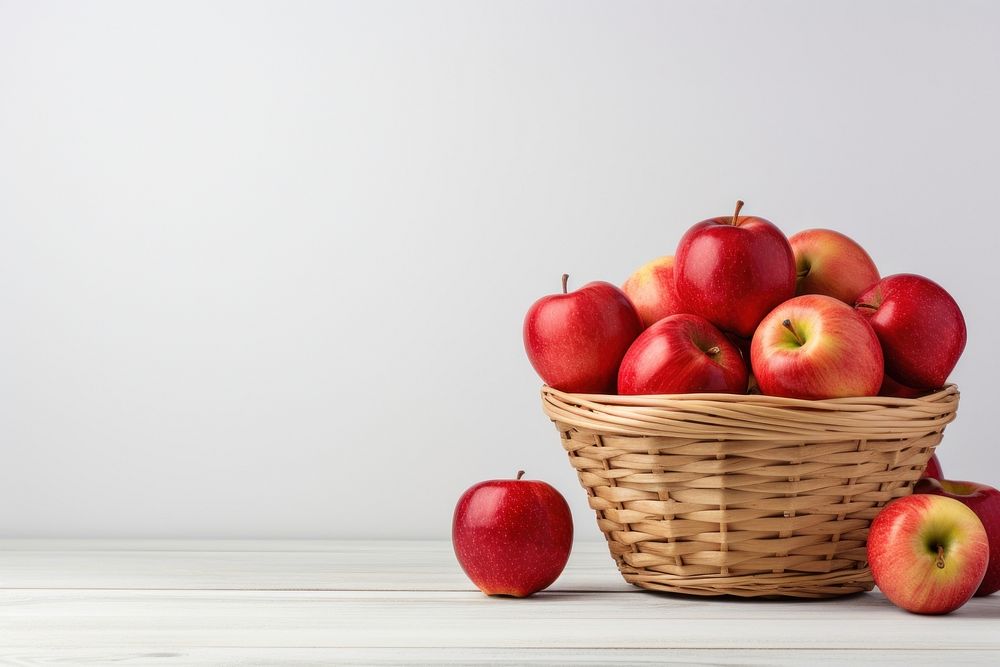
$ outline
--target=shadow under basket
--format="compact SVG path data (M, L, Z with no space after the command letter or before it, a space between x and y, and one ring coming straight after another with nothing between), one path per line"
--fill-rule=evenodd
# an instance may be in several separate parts
M777 596L824 598L870 590L874 586L865 554L869 524L886 502L910 494L958 407L959 390L951 384L936 393L914 399L870 397L808 401L756 395L702 394L635 396L569 394L543 386L543 409L555 424L624 580L646 589L696 595Z

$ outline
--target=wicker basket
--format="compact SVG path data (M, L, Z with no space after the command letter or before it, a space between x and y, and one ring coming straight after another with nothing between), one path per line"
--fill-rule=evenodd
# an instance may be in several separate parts
M874 586L866 560L866 538L870 523L885 502L909 494L957 410L960 392L952 384L936 393L916 399L873 397L807 401L767 396L710 394L658 396L616 396L569 394L543 386L543 410L554 422L625 581L649 589L698 595L829 597L869 590Z

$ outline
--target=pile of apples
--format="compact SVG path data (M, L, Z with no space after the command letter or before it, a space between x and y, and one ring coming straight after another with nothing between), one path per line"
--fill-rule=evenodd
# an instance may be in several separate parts
M788 237L764 218L739 215L744 203L738 201L734 214L698 222L681 239L673 256L658 257L637 270L620 288L606 282L592 282L571 293L563 275L563 293L543 297L530 306L522 331L529 361L547 385L565 392L611 394L756 393L808 400L879 395L911 399L942 387L964 351L967 335L964 317L955 300L938 284L920 275L898 274L882 278L870 255L851 238L830 229L810 229ZM877 585L893 603L916 613L948 613L974 596L1000 591L1000 491L983 484L943 480L936 455L912 495L890 503L874 520L868 540L868 556Z
M528 358L545 383L565 392L614 394L745 393L752 392L801 399L873 396L915 397L943 386L965 348L967 334L964 318L955 300L938 284L920 275L898 274L882 278L868 253L850 238L834 230L810 229L787 238L776 226L763 218L739 215L744 203L738 201L734 215L708 219L693 225L681 239L674 255L657 258L638 269L620 288L606 282L592 282L570 293L563 275L563 293L543 297L530 306L522 331Z

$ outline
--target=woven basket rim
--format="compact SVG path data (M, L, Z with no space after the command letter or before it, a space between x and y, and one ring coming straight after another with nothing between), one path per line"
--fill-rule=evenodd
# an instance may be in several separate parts
M655 407L679 401L697 401L707 403L715 402L729 406L734 403L815 409L827 409L841 411L852 405L895 406L917 405L938 402L960 393L957 384L949 383L937 391L913 398L876 396L847 397L827 399L797 399L761 394L704 393L623 395L617 394L596 394L565 392L547 385L542 385L542 394L550 394L565 399L577 399L598 404L643 407Z
M794 399L763 395L707 394L645 395L631 396L569 393L542 386L543 411L554 421L588 431L615 435L689 437L703 438L716 436L722 439L788 442L802 439L818 441L851 437L857 439L904 438L936 430L953 420L960 395L957 385L949 384L938 391L917 398L859 397L813 400Z

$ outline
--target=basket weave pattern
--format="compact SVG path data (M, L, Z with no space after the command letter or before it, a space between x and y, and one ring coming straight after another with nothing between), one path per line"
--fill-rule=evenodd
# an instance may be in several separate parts
M628 582L648 589L702 595L826 597L870 590L873 584L866 560L866 538L870 523L884 503L909 494L958 408L959 391L952 385L918 400L876 397L806 401L767 396L711 394L668 396L609 396L570 394L543 387L543 408L555 424L621 573Z

